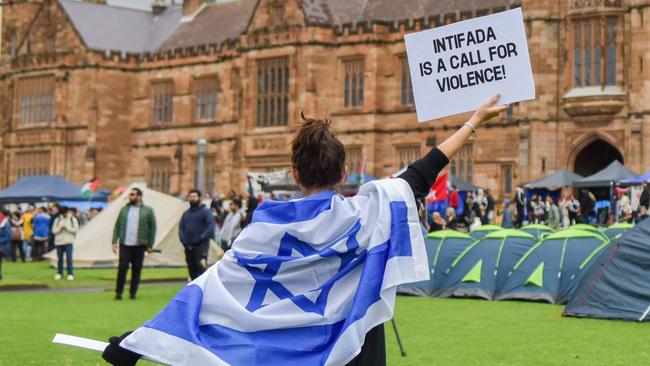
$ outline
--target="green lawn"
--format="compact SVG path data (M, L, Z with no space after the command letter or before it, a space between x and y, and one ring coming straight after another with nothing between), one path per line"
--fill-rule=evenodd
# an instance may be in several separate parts
M437 299L406 297L397 297L396 318L408 355L405 359L400 357L392 328L388 322L386 329L389 365L641 365L650 364L650 350L647 346L649 324L565 318L560 317L562 307L542 304L518 302L491 302L476 300ZM0 365L103 365L98 353L51 344L51 339L56 332L65 333L102 340L126 330L132 330L160 310L182 285L152 285L143 285L136 301L113 301L111 292L0 292L0 305L3 309L0 324Z
M49 261L20 263L22 262L9 262L4 260L2 266L2 271L4 279L0 281L0 289L4 286L29 285L45 285L51 288L61 288L105 286L109 287L114 286L116 277L116 269L75 269L75 280L71 281L65 279L55 281L54 277L56 270L50 266ZM142 280L187 279L188 276L186 268L144 268L142 274Z

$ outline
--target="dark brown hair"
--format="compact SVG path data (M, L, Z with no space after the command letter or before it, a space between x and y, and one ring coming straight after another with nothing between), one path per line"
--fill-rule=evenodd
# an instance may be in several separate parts
M345 148L330 129L331 123L330 119L320 120L308 118L301 112L303 123L292 142L292 151L291 162L296 169L301 185L305 188L315 188L332 187L342 180L345 161Z

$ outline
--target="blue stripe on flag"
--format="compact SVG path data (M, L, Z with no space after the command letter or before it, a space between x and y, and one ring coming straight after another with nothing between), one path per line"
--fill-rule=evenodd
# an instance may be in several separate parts
M399 256L412 256L412 244L410 240L410 234L408 222L408 209L406 203L402 201L394 201L390 203L391 217L391 229L390 236L392 245L390 247L390 257Z
M286 224L296 222L307 221L313 219L323 212L330 209L332 196L335 195L335 191L324 191L314 195L300 200L292 201L278 201L266 200L254 211L251 223L262 222L277 224Z

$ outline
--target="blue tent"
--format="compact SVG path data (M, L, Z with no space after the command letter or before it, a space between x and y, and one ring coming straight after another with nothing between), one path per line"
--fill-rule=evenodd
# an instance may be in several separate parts
M0 203L46 202L59 201L88 201L88 197L82 197L81 192L81 186L69 182L61 176L54 176L44 175L42 176L31 176L22 178L17 182L4 190L0 191ZM110 193L103 189L101 192L96 192L91 201L106 202Z
M623 222L621 223L617 223L613 224L606 229L605 228L604 233L608 238L612 239L617 236L624 233L633 228L634 228L634 224L626 223L627 222Z
M469 246L474 242L474 239L463 233L452 230L443 230L431 233L426 236L425 241L431 276L429 280L402 285L398 287L398 293L422 296L435 296L445 282L446 282L447 274L452 262Z
M532 235L539 240L542 239L543 234L544 235L548 235L555 232L556 231L552 228L548 226L540 224L530 224L524 226L520 228L520 230L530 234Z
M529 250L515 265L505 284L497 296L497 300L515 299L524 300L545 301L555 304L565 303L572 295L578 283L596 254L609 244L608 240L604 239L596 233L582 230L572 230L568 229L557 232L546 237Z
M486 224L487 225L482 225L476 228L469 233L470 236L476 240L478 240L482 238L490 233L495 231L499 231L503 229L501 226Z
M625 179L618 182L625 185L639 185L645 182L650 182L650 170L645 173L639 176L631 178Z
M508 275L517 262L537 241L532 235L513 229L505 229L490 233L477 242L468 247L454 260L447 276L447 280L440 292L439 297L477 297L492 300L506 281Z

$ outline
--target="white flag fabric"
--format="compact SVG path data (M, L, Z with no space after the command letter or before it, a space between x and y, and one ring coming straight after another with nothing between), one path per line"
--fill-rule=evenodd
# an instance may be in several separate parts
M331 191L325 191L302 199L283 202L266 201L255 211L251 224L241 233L223 259L175 295L168 306L123 341L121 346L162 363L173 365L343 365L350 361L360 352L366 333L374 327L392 318L396 289L401 284L429 279L426 251L412 191L404 179L377 180L363 185L356 197L344 198Z

